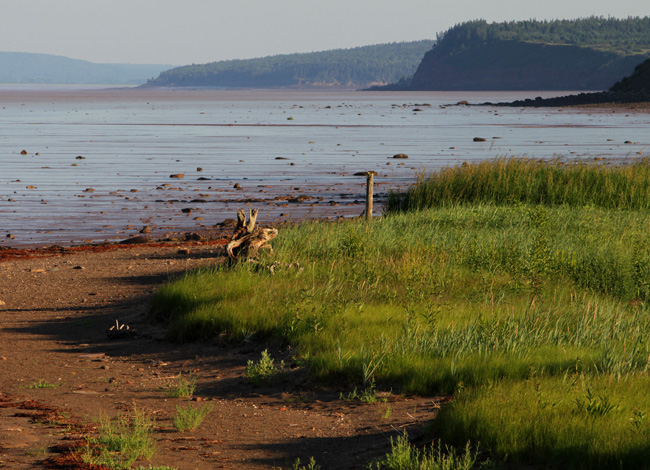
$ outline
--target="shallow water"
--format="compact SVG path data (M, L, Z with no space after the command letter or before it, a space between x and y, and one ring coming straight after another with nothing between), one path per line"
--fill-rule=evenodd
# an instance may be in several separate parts
M648 150L650 115L644 112L444 106L464 99L473 102L510 100L558 93L377 93L342 91L214 91L123 89L98 90L43 87L0 87L0 189L0 246L48 245L123 239L137 234L144 225L150 225L156 234L206 228L233 216L238 207L259 207L261 223L310 217L358 216L364 209L365 179L354 172L377 170L376 191L379 203L388 190L407 187L418 173L462 162L509 155L551 158L611 159L636 158ZM300 203L274 199L301 195L313 198ZM409 155L407 160L392 159L397 152ZM486 142L474 142L473 137L484 137ZM184 178L169 178L173 174L185 174Z

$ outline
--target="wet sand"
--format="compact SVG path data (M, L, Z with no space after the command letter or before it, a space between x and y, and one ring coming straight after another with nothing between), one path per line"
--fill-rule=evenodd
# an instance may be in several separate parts
M3 168L0 174L0 247L26 247L114 242L145 234L155 240L188 232L213 232L226 219L235 218L237 208L260 208L259 222L265 225L314 218L354 217L361 215L365 206L365 178L354 174L374 169L378 174L375 180L375 211L378 215L389 191L407 188L419 174L457 163L501 156L542 154L546 157L618 159L641 154L647 145L647 114L627 117L622 110L607 114L594 110L526 112L520 111L447 109L443 104L465 99L477 101L515 99L522 94L450 92L444 93L378 93L329 91L122 89L27 87L0 88L0 152ZM408 160L394 160L393 154L408 153ZM487 136L486 143L472 142L475 136Z

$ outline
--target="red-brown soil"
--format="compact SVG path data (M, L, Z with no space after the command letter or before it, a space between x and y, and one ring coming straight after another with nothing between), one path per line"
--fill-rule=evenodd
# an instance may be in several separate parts
M157 449L152 461L141 464L167 465L180 469L267 469L290 468L298 456L305 464L312 455L323 469L361 468L390 449L390 437L407 430L411 437L420 437L425 423L434 417L442 399L389 395L387 403L367 404L342 400L338 397L343 388L324 388L311 383L297 367L279 385L255 388L244 379L244 368L249 359L257 360L265 345L253 343L233 346L219 341L191 344L176 344L166 341L164 325L152 324L147 317L151 297L161 283L187 270L223 262L223 247L218 243L183 244L190 254L179 254L179 244L168 244L18 252L0 262L0 468L92 468L79 464L74 454L62 453L96 431L98 418L102 412L112 417L134 405L155 417ZM176 432L171 422L177 404L185 405L187 400L167 397L162 387L181 373L191 373L197 378L196 404L213 403L214 409L196 432ZM106 332L118 320L141 333L137 336L110 340ZM272 357L290 360L290 351L271 348ZM57 388L28 388L41 378Z

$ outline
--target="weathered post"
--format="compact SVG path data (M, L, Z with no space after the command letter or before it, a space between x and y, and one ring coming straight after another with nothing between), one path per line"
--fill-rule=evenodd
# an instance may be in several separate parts
M374 179L374 177L378 174L374 171L369 171L365 172L361 172L355 173L355 176L366 176L367 180L366 201L365 217L369 220L372 218L373 208Z
M369 171L367 174L367 180L366 203L366 216L367 220L372 219L373 209L373 204L374 182L374 176L375 172Z

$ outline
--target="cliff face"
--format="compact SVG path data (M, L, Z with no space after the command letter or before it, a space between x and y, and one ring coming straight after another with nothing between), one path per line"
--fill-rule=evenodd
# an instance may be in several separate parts
M410 84L409 89L416 90L599 90L608 89L618 80L632 72L637 64L647 57L642 55L624 55L572 45L558 45L524 42L513 40L492 40L452 53L435 47L425 55Z
M623 79L614 85L611 89L612 92L637 93L645 93L650 94L650 60L646 60L635 68L634 73L630 76Z

